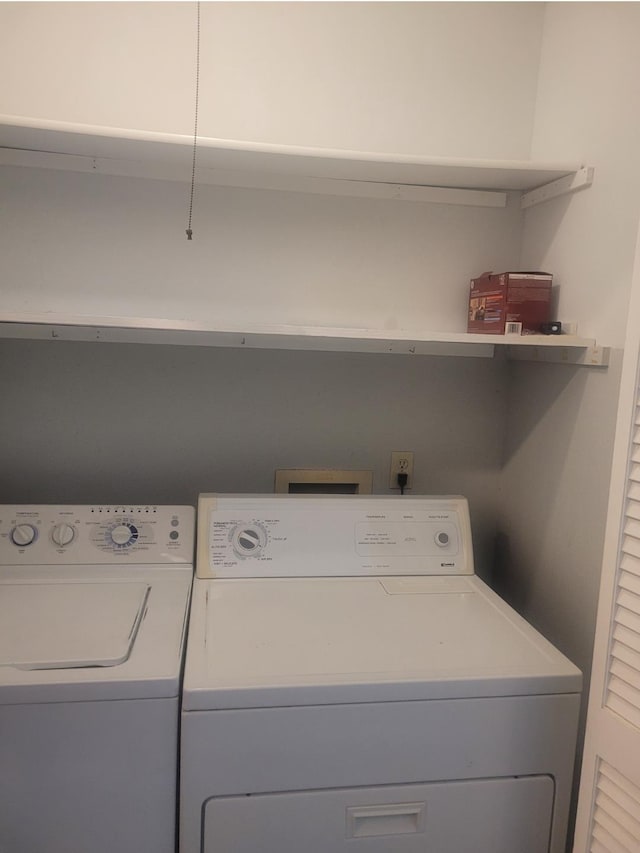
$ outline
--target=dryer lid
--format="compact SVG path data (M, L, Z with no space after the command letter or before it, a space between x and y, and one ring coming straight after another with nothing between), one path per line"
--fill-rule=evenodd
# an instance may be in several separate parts
M304 578L195 581L182 707L192 710L437 699L470 698L580 692L582 678L577 668L476 577L393 577L389 578Z
M51 670L87 667L111 667L122 663L129 658L144 611L150 588L148 584L140 582L59 582L55 583L15 583L3 585L0 601L0 666L26 670Z

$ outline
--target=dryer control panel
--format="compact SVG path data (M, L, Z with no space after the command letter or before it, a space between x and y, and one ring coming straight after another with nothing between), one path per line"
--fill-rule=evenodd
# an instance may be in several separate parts
M284 577L388 575L450 575L473 574L471 535L467 502L462 497L407 497L402 499L373 496L291 496L278 494L266 496L201 495L199 505L199 536L197 574L201 577Z
M75 506L37 505L0 505L0 565L74 565L78 564L99 565L117 563L136 564L193 563L194 535L194 508L186 506L154 506L125 504L119 505Z

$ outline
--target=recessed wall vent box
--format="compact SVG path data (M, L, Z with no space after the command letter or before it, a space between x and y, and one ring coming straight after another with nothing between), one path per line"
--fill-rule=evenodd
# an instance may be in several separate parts
M497 334L503 335L508 324L522 323L521 334L541 334L542 326L550 321L552 274L541 272L508 272L497 274L487 272L470 282L469 310L467 332Z
M306 469L281 469L275 471L275 492L293 494L372 494L372 471L364 470Z

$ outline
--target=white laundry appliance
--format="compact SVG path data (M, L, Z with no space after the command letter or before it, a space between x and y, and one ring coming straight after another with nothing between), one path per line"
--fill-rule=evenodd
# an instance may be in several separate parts
M581 672L474 575L468 503L461 497L202 496L199 503L197 563L184 679L181 742L180 853L538 853L564 852L581 685Z
M193 566L195 512L190 506L6 506L0 508L0 853L174 853L176 842L177 764L180 684Z

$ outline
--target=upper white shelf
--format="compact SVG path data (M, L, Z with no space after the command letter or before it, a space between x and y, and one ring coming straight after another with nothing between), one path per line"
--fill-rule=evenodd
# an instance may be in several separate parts
M566 193L590 183L593 171L573 162L538 163L527 161L460 159L292 146L198 137L197 180L202 183L421 201L504 206L507 191L530 192L562 180ZM191 178L193 136L73 124L0 114L0 164L30 166L185 181Z
M509 357L538 361L550 361L591 366L604 366L608 365L609 349L600 346L592 339L569 336L503 336L457 332L432 332L426 331L279 325L268 325L243 328L219 324L214 326L193 321L130 317L97 317L26 312L20 314L0 313L0 338L162 344L272 349L432 355L493 357L496 347L506 347Z

